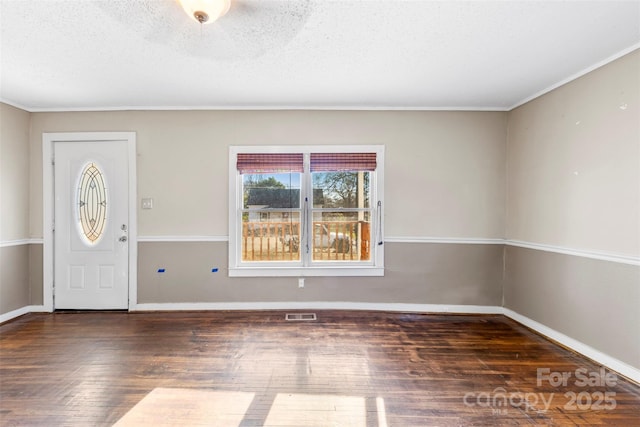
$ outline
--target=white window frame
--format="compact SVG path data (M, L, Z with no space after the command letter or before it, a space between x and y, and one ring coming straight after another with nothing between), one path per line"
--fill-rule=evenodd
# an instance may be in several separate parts
M301 277L324 276L384 276L384 210L384 145L323 145L321 146L230 146L229 155L229 277L275 277L286 276ZM352 263L343 261L318 264L307 262L301 254L301 262L256 262L252 263L242 262L241 253L242 207L243 209L242 176L237 169L237 154L242 153L303 153L305 157L305 171L301 175L301 194L312 194L311 174L306 167L310 153L376 153L377 169L372 173L371 192L371 204L373 211L370 255L372 259L368 262L358 261ZM309 216L312 209L308 209Z

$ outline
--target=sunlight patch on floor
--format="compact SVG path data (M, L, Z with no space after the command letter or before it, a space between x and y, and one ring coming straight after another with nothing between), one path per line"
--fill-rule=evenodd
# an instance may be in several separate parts
M235 427L241 425L247 416L247 412L256 398L255 393L177 388L156 388L147 395L115 424L116 427L143 426L215 426ZM280 393L275 395L261 426L332 427L346 426L355 427L365 427L373 422L379 427L387 427L385 405L383 397L375 398L375 409L370 408L367 414L367 401L365 397L328 394Z
M116 427L135 426L199 425L213 425L236 426L241 423L254 397L254 393L173 388L157 388L152 391L116 423Z
M339 426L366 427L367 423L366 405L365 398L361 397L334 395L321 395L280 393L276 397L265 421L265 426L291 425L300 427L313 426Z

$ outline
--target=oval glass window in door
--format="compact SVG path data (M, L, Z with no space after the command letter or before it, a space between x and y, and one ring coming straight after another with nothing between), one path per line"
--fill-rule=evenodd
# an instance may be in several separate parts
M94 245L99 242L104 233L106 225L108 204L107 195L107 188L104 175L101 170L95 162L90 162L82 169L77 190L77 210L79 230L82 240L89 245Z

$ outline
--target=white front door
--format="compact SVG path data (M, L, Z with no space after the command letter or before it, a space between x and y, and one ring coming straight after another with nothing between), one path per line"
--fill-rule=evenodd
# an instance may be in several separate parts
M56 141L53 146L54 160L54 309L128 309L129 263L128 215L129 211L128 154L126 141Z

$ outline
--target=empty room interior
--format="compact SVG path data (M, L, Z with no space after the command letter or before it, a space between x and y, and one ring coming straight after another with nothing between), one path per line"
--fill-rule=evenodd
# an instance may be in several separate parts
M0 0L0 425L439 426L484 425L640 425L640 1L451 1L187 0L89 1Z

